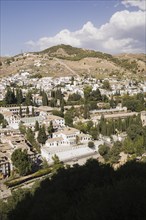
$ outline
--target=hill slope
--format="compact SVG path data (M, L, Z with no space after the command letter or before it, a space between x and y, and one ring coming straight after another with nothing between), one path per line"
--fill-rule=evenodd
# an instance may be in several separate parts
M23 70L28 71L32 74L38 73L44 76L55 76L53 77L76 75L94 75L100 78L110 76L127 77L136 77L140 76L140 78L145 76L146 70L146 54L122 54L115 56L108 54L91 50L87 50L73 47L69 45L58 45L39 52L21 54L13 57L3 59L1 58L0 74L1 76L13 74L19 72Z

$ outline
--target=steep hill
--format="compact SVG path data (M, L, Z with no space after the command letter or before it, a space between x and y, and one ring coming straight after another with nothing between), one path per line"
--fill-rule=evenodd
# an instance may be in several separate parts
M109 76L113 76L121 78L125 76L126 77L133 77L137 78L138 77L142 78L145 77L146 71L146 54L122 54L115 56L109 54L91 50L89 50L73 47L69 45L57 45L59 46L54 46L47 49L39 52L35 52L20 54L16 56L7 58L1 58L0 73L1 77L5 75L9 75L23 71L28 71L32 74L40 73L43 76L55 76L53 77L76 75L93 75L101 78Z

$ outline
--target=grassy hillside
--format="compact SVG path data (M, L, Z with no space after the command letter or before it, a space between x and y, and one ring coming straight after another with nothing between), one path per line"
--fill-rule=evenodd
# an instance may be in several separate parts
M60 45L54 46L45 50L44 50L37 54L47 54L51 56L57 57L63 59L71 60L74 61L78 61L84 58L89 57L95 57L103 59L108 59L112 57L112 55L100 52L92 51L94 50L86 50L79 48L73 47L69 45L66 45L62 44ZM60 49L64 50L64 51L66 55L61 54L63 55L57 53Z

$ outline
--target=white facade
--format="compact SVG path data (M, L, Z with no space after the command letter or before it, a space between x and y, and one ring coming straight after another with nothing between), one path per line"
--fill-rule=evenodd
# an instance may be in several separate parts
M45 146L48 147L66 146L74 146L78 144L87 144L90 140L91 142L91 137L92 136L88 135L82 133L81 134L79 130L73 128L65 127L65 128L57 132L53 133L53 138L50 138L46 141Z
M53 115L50 115L46 116L46 117L43 123L43 124L47 124L49 127L50 123L51 121L53 123L53 127L56 128L61 128L65 126L65 122L64 118L57 116ZM45 116L46 112L45 114L44 112L44 118Z

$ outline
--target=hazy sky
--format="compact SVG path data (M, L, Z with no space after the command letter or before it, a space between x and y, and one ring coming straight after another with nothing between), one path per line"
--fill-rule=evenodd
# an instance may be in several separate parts
M21 52L36 51L44 49L57 44L69 44L73 46L97 50L110 53L120 53L124 52L129 53L142 52L146 53L145 43L146 13L146 0L98 0L94 1L88 0L72 1L68 0L64 1L62 0L58 1L28 0L23 1L21 0L13 1L15 0L0 0L1 20L1 36L0 47L1 55L15 55Z

